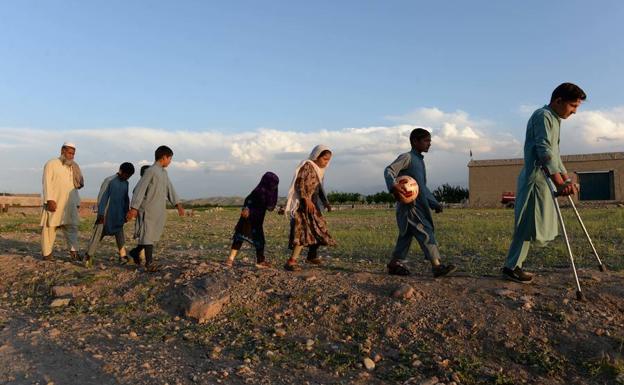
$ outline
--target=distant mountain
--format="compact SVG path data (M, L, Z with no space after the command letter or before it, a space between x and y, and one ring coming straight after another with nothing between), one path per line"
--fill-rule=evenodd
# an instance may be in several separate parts
M209 206L242 206L245 198L236 196L230 196L228 197L215 197L201 198L189 200L184 200L183 203L186 207ZM278 205L285 205L286 201L286 197L278 197Z

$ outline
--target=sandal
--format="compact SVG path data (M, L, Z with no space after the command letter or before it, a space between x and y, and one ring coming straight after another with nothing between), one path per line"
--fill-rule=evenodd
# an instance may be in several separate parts
M256 268L261 269L270 268L271 266L271 264L265 261L260 262L256 263Z
M223 262L223 264L224 266L228 268L229 268L233 267L234 261L235 260L227 259Z
M70 253L70 257L72 261L81 261L83 260L81 256L79 255L77 251L71 250Z
M296 263L292 264L287 262L284 266L284 269L287 271L292 271L292 272L296 271L300 271L301 269L301 267L297 264Z
M306 262L315 265L321 265L322 263L322 258L317 256L318 257L315 257L310 259L306 259Z
M407 276L411 274L408 268L402 263L396 260L394 260L387 264L388 272L390 275Z
M150 273L154 273L159 271L160 270L160 266L157 264L154 263L147 265L145 268L146 271Z

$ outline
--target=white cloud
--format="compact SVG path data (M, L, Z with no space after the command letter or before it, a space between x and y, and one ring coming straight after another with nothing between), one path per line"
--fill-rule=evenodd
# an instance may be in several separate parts
M624 147L624 107L618 107L606 110L589 110L581 111L566 120L562 121L562 137L561 141L563 149L568 153L576 153L604 151L621 151Z
M204 170L205 171L217 171L219 172L232 171L236 169L235 165L231 163L218 161L198 161L191 159L187 159L183 161L172 161L171 165L172 169L178 169L186 171Z
M306 157L313 146L320 143L328 144L335 154L326 176L326 184L330 190L348 190L368 193L384 189L383 170L398 154L409 150L409 133L415 127L423 127L432 131L433 145L427 157L428 180L432 187L443 183L466 184L468 153L471 149L477 159L521 156L524 128L514 131L502 129L489 120L474 118L464 111L446 112L436 108L421 108L404 115L390 117L394 125L362 127L306 132L265 128L235 133L208 131L170 131L140 127L55 131L31 129L0 128L0 143L6 167L0 169L0 191L19 192L35 192L40 190L40 171L45 161L58 155L62 142L68 140L77 143L76 159L84 170L87 183L82 196L96 196L99 184L103 178L116 172L119 164L125 161L133 162L138 169L141 165L153 163L153 152L158 145L166 144L174 150L174 158L169 173L181 196L187 198L223 195L246 195L265 171L271 170L281 175L280 193L284 195L296 164ZM624 106L607 110L583 111L563 122L562 145L564 153L576 153L621 150L624 143ZM132 184L139 178L133 177Z

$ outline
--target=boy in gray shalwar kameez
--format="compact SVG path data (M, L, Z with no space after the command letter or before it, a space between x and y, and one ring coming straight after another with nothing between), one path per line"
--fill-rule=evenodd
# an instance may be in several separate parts
M441 213L443 208L426 186L426 171L422 153L428 151L431 144L431 135L426 129L416 128L410 134L411 151L400 155L395 161L386 168L384 174L387 186L390 192L397 194L403 194L402 186L396 183L398 176L407 175L415 179L419 186L419 195L414 202L407 204L397 201L396 217L399 230L399 234L392 258L387 266L389 274L396 275L409 275L410 273L404 263L413 237L416 238L423 251L425 258L431 262L434 277L444 276L452 272L456 269L453 264L444 265L440 263L440 256L435 238L433 221L431 213L431 209Z
M138 238L138 246L129 252L135 263L140 264L140 252L145 250L145 267L148 272L154 272L158 270L158 266L154 264L152 256L154 243L158 241L163 231L166 218L166 201L177 207L180 216L184 216L184 210L172 185L165 169L171 162L174 153L168 146L160 146L155 152L155 163L149 167L134 189L128 218L130 220L138 217L134 238Z

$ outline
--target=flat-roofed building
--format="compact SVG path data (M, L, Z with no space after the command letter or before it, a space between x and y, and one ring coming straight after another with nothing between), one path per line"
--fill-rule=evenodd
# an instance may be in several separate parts
M580 184L580 194L576 197L579 202L608 203L624 202L624 152L605 153L566 155L562 156L562 160L570 176ZM470 198L469 203L471 207L501 207L502 195L506 192L516 192L517 178L523 166L523 159L493 159L491 160L471 160L468 165L469 171L469 188Z

